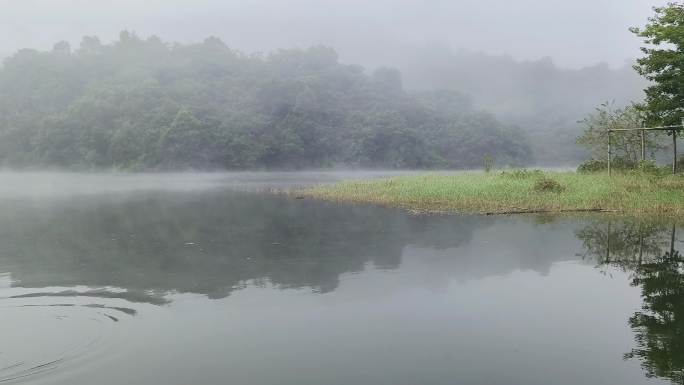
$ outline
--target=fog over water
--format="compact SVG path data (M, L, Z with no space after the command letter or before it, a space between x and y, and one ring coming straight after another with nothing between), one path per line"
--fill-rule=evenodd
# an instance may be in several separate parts
M0 191L0 358L0 382L35 384L226 384L403 384L480 384L565 384L664 383L677 377L683 366L676 359L681 352L677 318L657 325L641 321L679 304L681 295L668 289L683 275L670 267L679 262L682 233L670 224L591 216L576 218L412 215L398 209L294 199L257 191L265 186L291 186L381 175L377 173L323 173L278 173L91 175L65 174L0 174L0 185L15 187Z
M399 170L372 170L370 171L319 171L297 172L212 172L154 173L112 173L38 172L16 172L6 171L0 172L0 198L11 199L19 199L34 198L38 199L55 198L72 198L76 196L89 196L103 194L120 194L162 191L190 192L211 189L230 189L240 191L260 192L276 190L283 191L325 183L416 174L421 171ZM453 174L459 171L431 171L440 174Z

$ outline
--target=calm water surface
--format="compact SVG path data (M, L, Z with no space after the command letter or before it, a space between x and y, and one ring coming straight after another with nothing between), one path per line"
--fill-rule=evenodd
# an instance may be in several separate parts
M374 177L380 173L146 175L0 174L0 383L61 384L257 384L392 384L636 384L684 382L684 273L680 230L671 224L591 217L554 219L549 217L413 216L394 209L343 205L269 195L261 190L357 177Z

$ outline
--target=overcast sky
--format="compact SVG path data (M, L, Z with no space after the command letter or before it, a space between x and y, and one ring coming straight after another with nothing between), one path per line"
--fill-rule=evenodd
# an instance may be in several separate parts
M533 60L550 55L559 66L575 68L606 62L616 68L627 59L639 56L639 40L626 29L630 26L643 25L652 13L651 7L667 2L652 0L131 0L0 0L0 53L9 53L24 47L46 49L59 40L67 40L77 45L82 35L97 35L104 41L112 41L122 29L132 30L143 36L154 34L171 41L198 41L208 36L218 36L232 47L247 51L268 51L276 48L301 47L317 44L331 45L339 51L343 62L376 63L383 58L380 53L394 48L431 43L447 44L452 47L498 54L508 54L520 60Z

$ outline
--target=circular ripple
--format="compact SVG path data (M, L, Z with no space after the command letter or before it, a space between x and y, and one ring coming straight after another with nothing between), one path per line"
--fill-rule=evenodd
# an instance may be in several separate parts
M75 296L63 299L51 293L33 293L15 296L7 296L0 300L0 324L3 330L0 334L0 384L13 383L68 367L78 361L92 357L96 351L101 350L119 324L137 312L129 307L116 306L105 299Z

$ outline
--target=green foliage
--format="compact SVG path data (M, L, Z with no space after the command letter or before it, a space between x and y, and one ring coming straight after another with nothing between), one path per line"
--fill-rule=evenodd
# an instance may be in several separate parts
M327 200L360 203L370 203L407 209L414 212L442 213L447 212L501 214L540 212L554 213L578 211L601 211L618 212L633 215L681 217L684 213L684 178L678 175L653 175L634 172L616 173L609 177L607 173L582 174L573 172L532 172L433 174L429 174L395 177L388 180L372 180L324 185L296 192L297 195Z
M401 53L404 59L400 68L404 73L404 84L413 89L440 88L454 89L469 95L473 104L479 106L496 115L500 120L517 125L528 135L536 163L558 166L582 162L588 156L581 147L573 145L577 136L581 135L582 129L577 123L578 118L593 110L595 106L609 98L615 98L617 105L625 105L643 98L643 89L650 84L628 65L613 69L604 63L575 70L559 67L548 57L533 61L518 61L508 56L494 55L452 49L446 46L430 45L421 47L408 48Z
M538 169L531 170L525 169L516 169L511 171L502 171L501 176L507 177L513 179L526 179L535 177L539 177L543 176L543 171Z
M594 159L590 159L578 165L577 171L581 173L595 172L607 170L607 161Z
M77 50L62 42L49 52L22 50L6 60L0 70L0 166L22 167L112 168L133 170L150 169L224 169L328 167L339 164L355 167L418 168L462 168L481 167L484 153L496 154L496 164L524 164L532 161L526 139L516 127L504 125L490 115L473 111L468 100L458 93L446 91L410 95L403 91L400 72L382 67L369 76L358 66L339 64L335 51L327 47L281 50L268 55L246 55L231 49L215 37L196 45L167 44L155 36L145 39L124 31L116 42L104 45L96 37L85 37Z
M614 104L609 101L600 105L594 113L590 114L580 122L585 128L582 136L576 139L577 143L585 147L593 159L603 161L607 160L608 130L623 129L641 127L644 119L640 106L632 105L622 108L615 108ZM641 159L641 133L638 129L631 131L615 131L610 133L611 139L611 153L614 158L623 160L625 164L635 165ZM663 148L662 141L663 135L654 131L644 132L644 149L651 157L658 150Z
M607 170L607 159L589 159L578 166L578 172L588 173L589 172L601 172ZM617 171L624 171L631 170L635 169L638 165L638 163L632 161L632 160L620 157L616 157L611 159L611 169Z
M684 82L684 5L672 2L662 7L654 7L655 14L643 28L634 27L629 29L639 37L643 38L646 46L641 49L645 56L638 59L635 68L637 72L653 83L645 89L646 97L644 108L649 123L668 125L679 125L684 117L684 91L681 86Z
M663 176L671 174L671 165L659 166L652 160L639 161L635 163L630 160L622 158L616 158L611 160L611 170L613 171L629 173L633 175L640 175ZM607 160L602 160L591 159L580 164L577 171L581 173L588 173L603 172L607 171ZM684 167L684 157L677 161L680 162Z
M537 192L549 192L560 193L566 189L557 181L549 177L543 176L536 181L533 188Z
M634 172L645 174L654 175L659 175L663 176L671 173L671 169L669 166L663 167L659 167L654 161L650 160L647 160L639 162L634 170Z
M681 155L677 158L676 165L678 172L680 172L684 171L684 155ZM671 172L671 169L668 165L667 169Z
M491 155L487 154L485 154L484 157L484 166L485 172L489 172L493 169L494 163L494 161Z

